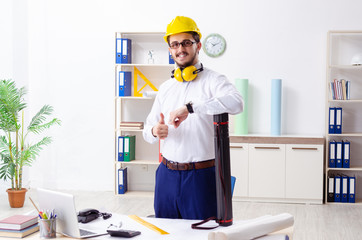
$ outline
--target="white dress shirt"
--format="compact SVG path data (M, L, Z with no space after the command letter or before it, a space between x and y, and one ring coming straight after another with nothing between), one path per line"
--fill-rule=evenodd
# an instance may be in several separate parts
M214 145L214 136L213 115L223 113L236 114L242 112L243 108L243 101L242 97L233 84L231 84L225 76L206 68L203 69L192 82L180 82L172 78L163 83L160 87L152 108L146 120L143 132L144 139L150 143L158 142L158 138L152 135L152 128L160 121L160 113L164 114L166 124L168 124L168 135L164 140L163 149L163 156L168 160L182 163L203 161L215 158ZM191 100L194 113L189 115L180 125L177 129L167 123L171 112L183 106ZM194 66L200 68L201 64L199 63Z

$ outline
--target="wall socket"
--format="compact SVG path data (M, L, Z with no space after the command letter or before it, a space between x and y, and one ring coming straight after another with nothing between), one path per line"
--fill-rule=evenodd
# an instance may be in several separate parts
M144 171L148 171L148 165L144 164L145 165L141 165L141 170Z

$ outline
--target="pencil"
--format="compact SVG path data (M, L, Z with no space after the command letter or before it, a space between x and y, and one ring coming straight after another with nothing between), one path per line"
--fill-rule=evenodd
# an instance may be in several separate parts
M31 197L29 197L29 198L31 202L37 211L39 215L40 213L37 207L33 201Z

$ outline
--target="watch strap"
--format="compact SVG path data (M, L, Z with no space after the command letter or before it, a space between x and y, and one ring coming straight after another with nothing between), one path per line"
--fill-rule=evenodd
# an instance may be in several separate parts
M187 109L190 114L194 113L192 105L192 102L190 102L186 104Z

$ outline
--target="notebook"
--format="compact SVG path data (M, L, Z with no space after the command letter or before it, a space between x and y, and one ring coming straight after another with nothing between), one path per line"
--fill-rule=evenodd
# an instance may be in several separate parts
M39 188L37 189L39 205L39 209L54 209L55 213L57 216L57 231L67 236L75 238L86 238L104 235L108 234L106 229L98 232L94 232L80 228L77 217L77 214L74 202L74 196L70 194L59 192Z

